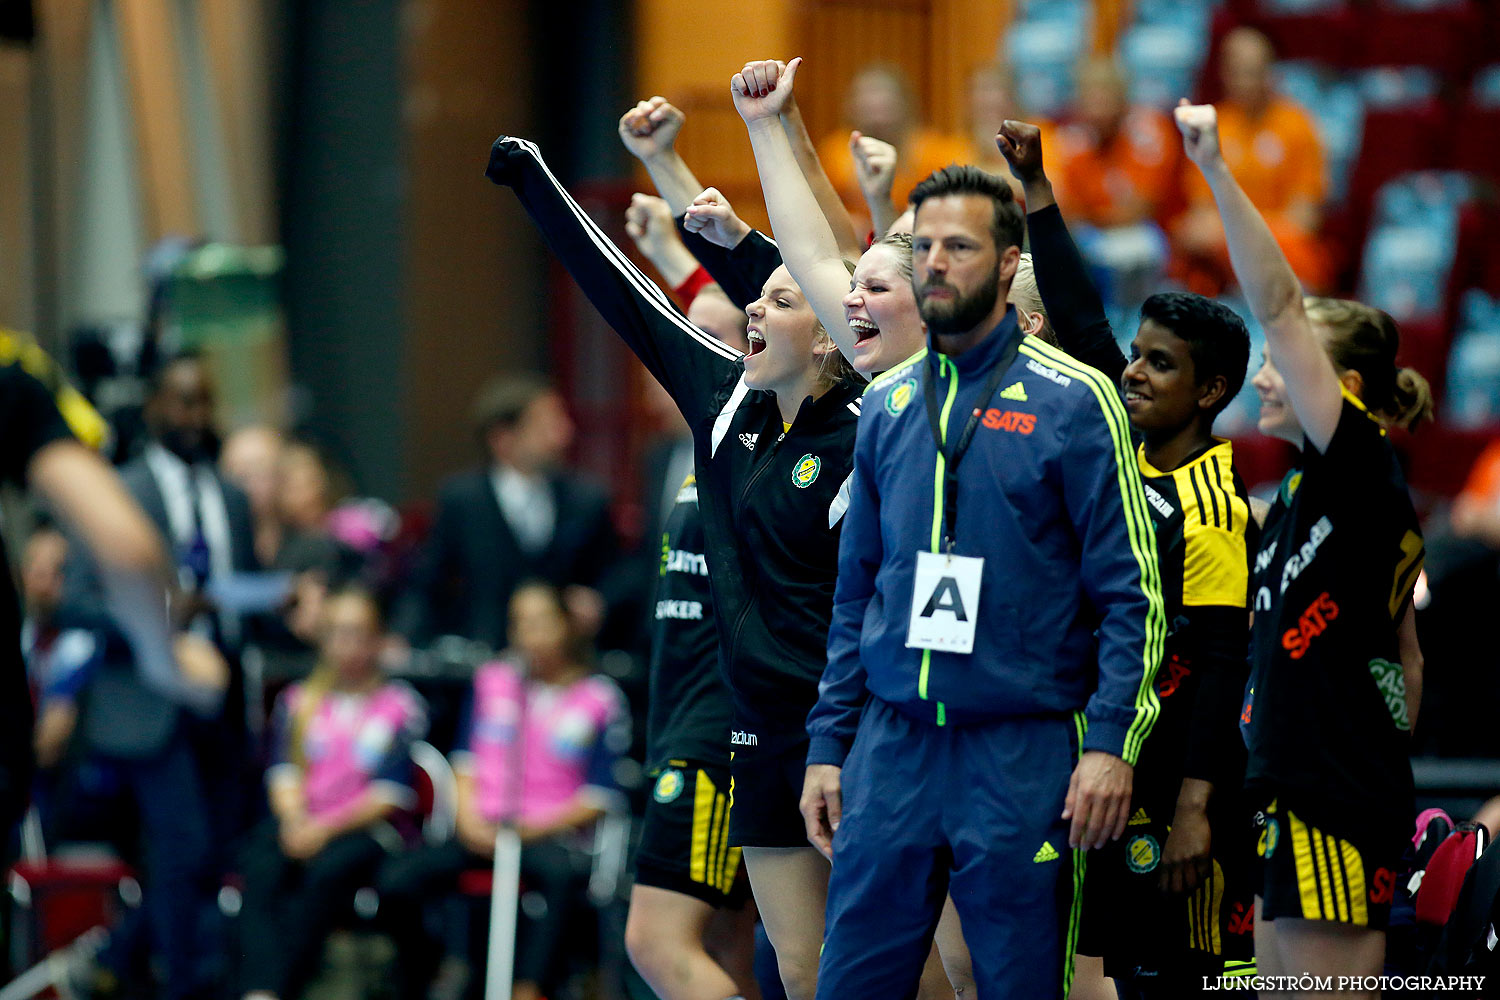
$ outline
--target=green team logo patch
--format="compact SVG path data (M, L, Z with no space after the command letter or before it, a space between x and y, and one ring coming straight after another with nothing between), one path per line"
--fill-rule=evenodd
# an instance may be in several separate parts
M1143 834L1132 837L1126 846L1126 863L1131 871L1139 874L1153 871L1160 863L1162 854L1159 842L1151 835Z
M1300 486L1302 480L1303 474L1301 470L1295 470L1288 474L1284 481L1281 489L1283 502L1290 503Z
M884 405L887 412L894 417L900 415L915 396L917 387L917 380L913 377L908 377L895 385L886 396Z
M1260 834L1258 845L1258 853L1261 858L1270 859L1273 855L1279 841L1279 821L1273 817L1267 817Z
M1383 698L1397 728L1402 731L1410 730L1403 671L1401 665L1381 658L1377 658L1369 662L1369 669Z
M792 472L792 484L799 488L807 488L816 480L821 469L821 459L811 454L806 454L799 459Z
M667 768L660 773L653 790L653 797L658 803L668 804L676 800L684 790L685 782L682 772L675 768Z

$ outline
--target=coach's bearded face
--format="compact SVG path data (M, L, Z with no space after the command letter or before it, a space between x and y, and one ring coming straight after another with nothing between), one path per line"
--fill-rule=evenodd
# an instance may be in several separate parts
M949 282L943 275L929 272L929 276L916 290L921 317L932 333L944 335L965 333L975 328L987 318L995 307L999 296L999 270L994 268L987 271L976 288L964 290Z

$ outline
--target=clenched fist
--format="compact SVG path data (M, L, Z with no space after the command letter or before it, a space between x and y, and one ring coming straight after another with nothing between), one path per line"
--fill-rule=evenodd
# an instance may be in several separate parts
M622 142L628 151L643 161L671 152L685 119L683 112L658 95L643 101L620 117L618 131Z
M775 60L750 61L731 80L731 95L736 109L747 124L760 120L776 118L784 111L792 98L794 77L801 60L800 56L786 63Z

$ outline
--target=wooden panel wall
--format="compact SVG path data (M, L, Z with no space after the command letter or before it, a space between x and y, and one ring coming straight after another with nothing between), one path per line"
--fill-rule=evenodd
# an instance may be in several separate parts
M765 221L758 181L743 125L729 102L727 80L749 58L804 56L805 64L799 75L798 99L815 140L842 125L846 89L859 69L875 61L898 66L911 78L925 120L937 127L960 134L966 127L967 80L974 69L995 59L1001 34L1013 15L1016 0L786 0L754 6L752 13L727 5L712 14L712 31L698 31L704 16L690 0L642 0L637 4L638 91L641 97L659 93L683 108L689 118L678 147L703 182L721 188L747 220L762 226ZM649 191L649 181L641 170L636 182Z
M31 188L30 158L31 154L30 113L33 78L30 58L26 50L18 46L0 45L0 149L8 153L0 156L0 325L29 330L33 321L33 259L34 247L29 192Z
M477 453L469 425L469 404L485 381L501 371L539 369L546 252L512 195L493 186L482 177L488 146L503 129L526 134L532 111L532 53L525 33L514 28L526 20L525 0L416 0L405 19L406 122L405 373L406 485L416 495L427 493L441 476L473 461Z
M185 107L177 55L175 13L169 0L133 0L115 6L131 95L132 114L135 121L146 234L149 242L168 235L196 235L199 230Z
M272 4L265 0L201 0L199 18L222 125L237 237L249 244L269 244L277 241L271 113L273 108L270 75L271 56L268 21Z

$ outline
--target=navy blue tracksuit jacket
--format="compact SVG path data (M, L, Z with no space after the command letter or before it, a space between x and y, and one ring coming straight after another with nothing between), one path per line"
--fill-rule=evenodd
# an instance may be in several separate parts
M1026 337L993 398L959 467L957 554L986 559L974 653L929 652L905 647L917 551L938 551L942 471L924 404L922 379L936 377L945 435L956 437L966 423L994 363L1016 332L1013 309L999 329L970 351L953 358L925 350L870 384L862 409L820 700L809 717L810 763L842 764L869 693L914 720L942 726L1084 712L1087 724L1082 749L1107 751L1133 764L1159 708L1152 684L1166 631L1152 528L1118 391L1103 375L1033 337Z

